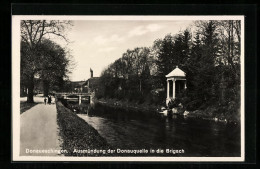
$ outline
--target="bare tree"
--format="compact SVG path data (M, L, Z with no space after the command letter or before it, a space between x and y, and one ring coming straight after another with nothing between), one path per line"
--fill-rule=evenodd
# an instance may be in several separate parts
M218 31L220 36L222 49L222 56L224 57L222 61L226 62L231 68L232 71L236 77L239 77L239 72L238 67L235 66L236 63L240 63L240 52L241 38L240 40L241 34L241 24L239 20L230 20L226 21L219 21L217 22L218 26Z
M48 36L50 39L50 35L54 35L62 38L66 41L68 42L68 40L65 33L66 28L73 25L71 21L63 21L49 20L51 21L43 20L22 20L21 23L21 34L22 40L26 42L30 47L32 49L37 47L42 40L42 38Z
M223 63L224 65L228 65L233 73L238 79L239 75L239 71L237 66L235 65L240 63L240 58L241 32L241 21L239 20L215 20L211 21L215 26L216 24L216 30L218 34L218 38L220 41L219 45L218 45L220 49L219 53L219 57L216 58L216 62L218 62L218 64ZM198 28L197 32L202 33L204 30L205 25L210 21L208 21L196 21L194 25Z

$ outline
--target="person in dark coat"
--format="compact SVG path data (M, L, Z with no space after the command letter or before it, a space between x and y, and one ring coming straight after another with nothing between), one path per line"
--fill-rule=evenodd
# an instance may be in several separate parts
M45 106L47 101L46 97L45 96L44 100Z
M49 94L48 99L48 104L51 104L51 96Z

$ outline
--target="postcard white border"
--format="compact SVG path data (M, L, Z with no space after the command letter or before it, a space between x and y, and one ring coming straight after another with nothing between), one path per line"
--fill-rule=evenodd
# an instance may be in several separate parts
M15 161L125 161L148 162L240 162L245 160L245 121L244 90L244 65L244 15L236 15L204 16L199 15L185 16L139 16L118 16L120 15L106 16L93 15L83 16L68 16L46 15L12 15L12 109L12 160ZM20 148L20 20L40 20L42 19L51 20L152 20L156 21L165 20L241 20L241 157L57 157L35 156L19 156Z

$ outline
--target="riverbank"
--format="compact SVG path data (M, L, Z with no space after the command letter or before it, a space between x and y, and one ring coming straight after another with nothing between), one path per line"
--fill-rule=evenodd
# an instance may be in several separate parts
M102 105L114 108L119 108L119 109L135 111L146 112L151 112L155 113L160 111L161 106L157 105L150 105L145 103L141 104L134 103L132 102L124 101L120 101L116 99L102 99L104 98L96 100L95 98L94 102Z
M176 108L176 110L172 111L172 109L166 109L165 111L169 112L171 114L175 114L185 116L185 118L195 118L214 121L222 122L227 123L232 123L236 124L240 123L240 113L231 113L226 110L224 108L214 105L216 106L211 106L203 110L187 111L185 112L188 113L184 115L185 110L182 108ZM102 105L114 108L117 108L125 110L130 110L144 112L148 112L157 113L162 112L162 105L151 105L143 103L144 104L139 104L126 101L121 101L114 99L102 99L104 98L96 100L94 102ZM239 112L240 110L236 111Z
M68 151L63 155L68 156L104 156L104 154L100 153L88 152L90 153L83 152L80 150L95 150L93 149L101 150L105 150L111 148L103 137L101 137L97 131L91 126L82 119L77 116L77 115L67 108L59 101L56 102L57 110L57 122L59 126L60 131L60 135L63 141L62 145L62 149Z

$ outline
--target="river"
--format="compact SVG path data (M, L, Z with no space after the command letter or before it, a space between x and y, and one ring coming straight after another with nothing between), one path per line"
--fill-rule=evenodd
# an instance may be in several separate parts
M78 114L79 117L83 119L89 124L96 129L101 136L106 139L109 144L115 148L128 149L166 149L174 149L183 150L186 152L178 156L206 157L240 157L240 126L206 120L190 118L185 118L179 115L174 115L170 117L166 117L147 112L136 112L117 109L100 105L96 105L85 113ZM166 156L171 156L171 154L165 155Z

